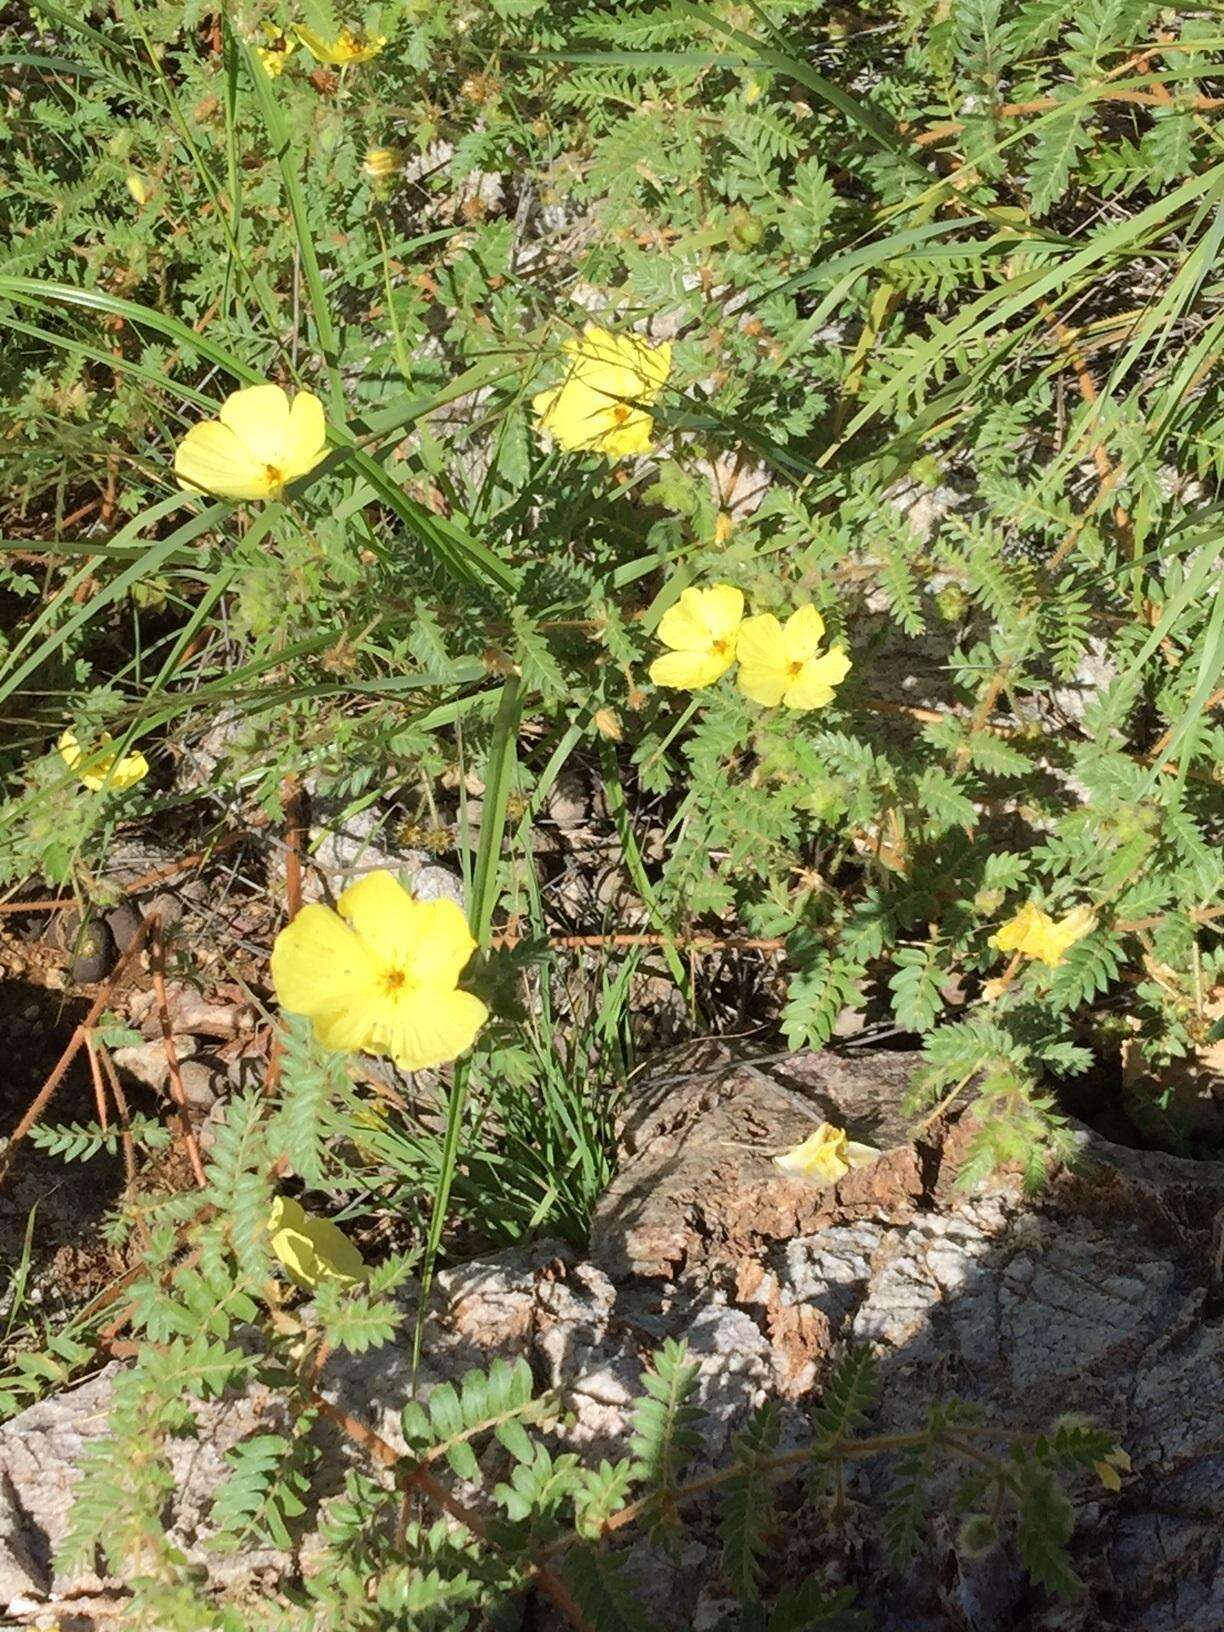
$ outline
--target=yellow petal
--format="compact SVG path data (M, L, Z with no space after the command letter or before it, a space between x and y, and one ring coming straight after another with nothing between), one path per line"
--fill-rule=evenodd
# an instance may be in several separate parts
M268 1226L272 1251L285 1267L293 1280L304 1289L315 1289L323 1280L331 1280L343 1285L354 1285L364 1278L366 1267L360 1252L339 1227L329 1221L312 1217L292 1198L276 1197L270 1211Z
M214 419L193 426L176 450L174 467L181 486L190 490L199 490L234 500L268 498L274 485L265 466L252 457L231 429Z
M666 653L653 661L648 672L652 684L666 688L697 690L712 684L726 672L734 659L728 654L720 654L711 649L703 652L679 651Z
M120 758L113 750L113 737L104 731L89 756L85 757L74 731L69 727L62 733L56 746L69 769L76 771L86 788L92 791L122 792L140 782L148 773L148 762L140 751L134 750Z
M600 452L612 459L647 453L653 446L653 419L646 409L656 399L670 368L670 346L653 347L633 335L617 335L596 325L587 325L582 334L562 344L568 360L567 375L558 388L535 395L532 405L543 427L567 450Z
M352 1034L368 1029L368 1015L363 1016L362 1001L377 990L379 968L372 953L334 911L319 903L307 904L277 936L271 956L271 974L279 1005L290 1012L315 1017L320 1040L330 1047L359 1047L362 1042ZM354 1040L331 1040L343 1036ZM354 1016L347 1023L345 1014Z
M372 1051L389 1055L401 1069L412 1071L428 1069L455 1060L471 1046L488 1016L487 1008L481 1000L469 992L422 987L408 992L380 1017L373 1034Z
M1040 932L1041 920L1050 923L1048 916L1040 911L1033 903L1028 902L990 938L990 944L1003 952L1020 951L1026 940L1035 930Z
M286 1228L301 1229L306 1224L307 1214L296 1199L277 1195L273 1199L269 1215L268 1227L270 1231Z
M781 700L786 707L793 710L808 710L823 706L833 699L836 687L850 670L850 660L840 648L836 648L822 656L810 659L803 663L798 675L789 678Z
M1122 1482L1118 1470L1107 1461L1102 1460L1094 1463L1094 1469L1103 1486L1113 1492L1120 1492L1122 1488Z
M69 726L61 735L57 743L57 748L69 769L75 769L80 762L82 753L75 731Z
M304 25L298 25L295 30L300 41L318 61L331 65L338 65L347 60L342 46L339 41L329 42L312 29Z
M318 61L335 66L342 66L350 63L366 61L377 55L386 42L385 36L373 36L361 42L348 27L341 28L336 39L330 42L305 25L296 27L296 33L301 41Z
M787 620L783 633L783 645L786 657L791 662L804 661L815 656L824 634L825 625L821 615L810 602L796 609Z
M326 429L322 403L312 392L297 392L290 407L282 466L287 481L295 480L310 471L326 456Z
M766 613L745 618L740 625L737 636L737 657L741 663L747 662L759 667L774 667L784 671L786 662L781 625L773 614Z
M737 681L740 690L752 700L765 706L777 706L791 680L783 644L783 630L773 614L761 614L744 620L738 631L736 650L740 665Z
M104 784L112 790L122 792L137 784L147 776L149 767L144 755L140 752L135 750L120 758L110 766L108 774L104 779Z
M232 431L250 459L254 462L279 468L283 466L289 441L290 406L287 394L278 384L262 384L234 391L225 399L218 412L219 421Z
M815 1178L827 1183L835 1182L851 1169L868 1165L877 1159L880 1152L873 1147L850 1142L844 1129L823 1121L808 1138L790 1150L774 1158L775 1165L791 1175Z
M652 451L654 423L650 414L641 408L632 408L618 418L614 409L612 420L599 438L598 450L613 459L644 455Z
M743 615L744 599L742 590L725 584L716 584L705 590L696 592L702 597L702 616L715 639L726 639L737 635Z
M337 909L367 947L381 959L403 971L407 981L416 985L453 988L476 947L463 911L455 902L447 900L416 901L387 869L377 869L359 880L340 896Z
M662 643L676 650L703 651L715 646L723 646L729 663L735 659L735 639L743 615L743 593L738 589L722 583L706 588L689 588L684 590L676 603L663 614L656 633Z
M879 1149L863 1143L848 1140L843 1153L851 1168L857 1169L869 1166L877 1160L881 1153Z
M1057 922L1032 902L1028 903L991 938L991 944L1004 951L1017 951L1050 967L1058 967L1069 947L1090 933L1096 924L1096 917L1088 906L1076 907Z

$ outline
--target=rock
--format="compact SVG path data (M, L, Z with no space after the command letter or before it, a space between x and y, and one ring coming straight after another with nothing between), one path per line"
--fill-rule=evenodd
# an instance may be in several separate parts
M760 1242L810 1233L836 1207L870 1214L911 1207L924 1188L922 1151L911 1144L900 1105L910 1072L903 1056L878 1055L866 1060L843 1059L830 1054L795 1055L766 1075L752 1065L735 1064L655 1077L636 1101L621 1137L628 1157L597 1207L592 1229L592 1257L613 1276L672 1276L682 1266L712 1258L731 1264L749 1255ZM800 1142L824 1119L847 1128L853 1139L882 1148L882 1159L846 1178L835 1199L803 1179L788 1179L773 1165L772 1156Z
M912 1144L901 1108L915 1056L807 1054L743 1065L706 1049L646 1078L625 1122L623 1169L599 1209L592 1262L554 1241L509 1250L440 1273L425 1320L422 1366L412 1367L416 1288L406 1288L401 1336L379 1350L328 1358L321 1385L330 1398L398 1447L403 1402L498 1356L528 1356L540 1382L558 1391L565 1414L552 1432L555 1444L593 1458L624 1456L643 1365L665 1337L683 1337L698 1364L699 1470L725 1461L732 1435L759 1400L782 1398L784 1444L797 1443L813 1396L847 1345L869 1343L878 1357L881 1391L871 1430L905 1433L933 1400L958 1395L1007 1428L1043 1429L1061 1412L1084 1412L1118 1433L1133 1462L1120 1496L1078 1487L1073 1557L1087 1584L1082 1601L1055 1606L1031 1587L1009 1546L972 1561L955 1556L956 1516L938 1508L927 1546L903 1576L887 1565L870 1521L896 1472L883 1457L854 1471L849 1537L815 1507L791 1515L780 1559L842 1559L836 1579L856 1582L873 1626L890 1632L1218 1632L1224 1621L1224 1336L1216 1255L1224 1235L1224 1165L1122 1148L1081 1127L1078 1162L1033 1199L1009 1173L966 1195L951 1182L971 1130L941 1118ZM74 1470L86 1439L101 1431L117 1368L0 1427L0 1586L22 1604L41 1594L100 1591L96 1578L55 1576L51 1555L66 1526ZM195 1435L175 1445L174 1538L221 1586L292 1575L297 1560L271 1552L220 1559L207 1548L209 1505L228 1445L278 1420L279 1401L255 1384L236 1400L195 1405ZM677 1561L635 1541L629 1561L646 1613L663 1628L714 1624L724 1599L709 1516L700 1510ZM826 1118L885 1150L879 1161L825 1188L782 1176L769 1157ZM336 1488L351 1453L333 1432L323 1435L319 1489Z
M202 1115L207 1113L217 1101L227 1082L226 1068L195 1057L196 1044L193 1037L178 1037L174 1043L184 1097L189 1108ZM116 1049L112 1056L117 1067L144 1085L170 1098L170 1070L164 1042L160 1035L156 1038L142 1044Z
M169 982L166 987L166 1009L173 1035L209 1036L229 1040L253 1030L256 1018L253 1006L244 1002L213 1002L206 998L195 986L180 982ZM130 1018L150 1036L161 1036L161 1012L154 992L150 990L134 994L128 1005Z
M382 868L392 870L419 899L449 899L464 906L462 883L456 875L433 862L428 852L398 847L387 831L386 821L371 807L328 826L328 817L316 815L314 840L303 875L303 896L305 900L334 899L351 883L367 873ZM277 857L273 888L283 888L283 858Z

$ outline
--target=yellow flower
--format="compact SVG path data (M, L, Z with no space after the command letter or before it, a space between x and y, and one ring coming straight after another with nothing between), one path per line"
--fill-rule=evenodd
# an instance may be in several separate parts
M329 1221L310 1217L296 1200L279 1196L274 1199L268 1221L271 1249L296 1284L304 1289L314 1289L327 1279L344 1286L354 1285L364 1278L366 1267L360 1252L339 1227Z
M850 1141L846 1131L823 1121L806 1140L774 1159L774 1163L787 1173L795 1176L815 1178L827 1183L836 1182L852 1169L868 1166L882 1154L875 1147Z
M1118 1492L1123 1488L1119 1470L1126 1472L1131 1472L1131 1461L1126 1451L1117 1446L1101 1460L1094 1463L1094 1470L1103 1485L1112 1492Z
M341 28L335 40L330 43L309 27L301 25L296 28L297 37L317 61L333 66L342 66L352 63L367 61L377 55L386 43L386 36L357 36L347 27Z
M1096 919L1090 908L1083 906L1073 909L1057 922L1032 902L1028 903L991 938L990 944L1004 952L1018 952L1026 957L1041 961L1050 967L1057 967L1062 961L1069 947L1088 935L1095 928Z
M320 400L309 392L298 392L292 402L280 385L264 384L234 391L221 405L217 418L194 425L176 451L175 470L181 486L235 500L280 498L289 484L312 470L326 455L325 422Z
M743 596L741 590L725 584L717 584L707 589L687 588L664 614L657 629L658 639L671 650L653 662L648 673L653 683L660 686L695 690L710 685L728 670L735 659L737 634L743 616Z
M68 728L59 737L57 747L68 768L77 772L84 785L92 791L123 792L141 781L148 773L149 766L143 754L136 749L120 757L113 749L113 737L107 732L102 733L94 750L87 756L83 753L74 729Z
M452 1061L469 1048L487 1017L486 1007L476 996L458 989L458 979L476 946L460 907L448 900L415 901L388 870L380 869L363 877L340 896L337 913L322 904L307 905L277 937L271 957L271 973L278 1001L285 1010L311 1017L317 1038L328 1048L390 1056L404 1070L419 1070Z
M138 171L130 171L125 178L125 184L129 193L137 205L143 207L148 201L151 195L151 190L145 178Z
M275 25L265 20L261 25L262 36L265 42L263 45L256 44L255 48L264 70L270 78L278 77L284 70L293 52L294 48Z
M599 452L611 459L650 452L654 421L647 408L655 402L670 370L671 344L652 346L632 335L616 335L596 325L586 325L581 336L566 341L562 348L569 358L567 373L559 386L535 395L531 402L541 425L565 450Z
M365 153L361 170L367 178L375 182L385 181L395 174L399 165L399 158L395 149L383 146L371 146Z
M751 700L770 707L780 704L792 710L811 710L829 703L852 663L841 647L820 654L819 646L824 633L824 621L814 606L805 603L790 616L783 627L771 613L745 619L738 634L739 687Z

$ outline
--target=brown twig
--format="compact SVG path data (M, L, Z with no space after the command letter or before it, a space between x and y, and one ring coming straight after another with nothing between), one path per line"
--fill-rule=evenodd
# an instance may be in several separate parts
M104 1133L108 1130L108 1120L105 1089L98 1058L96 1044L92 1028L84 1029L84 1040L87 1051L99 1122Z
M190 1120L187 1102L173 1038L173 1031L166 994L164 951L160 919L156 914L149 921L152 926L151 949L151 971L169 1074L169 1090L178 1112L185 1145L196 1183L202 1189L207 1183L198 1144Z
M302 904L302 850L306 830L305 801L303 792L294 778L288 778L282 790L282 807L286 821L285 844L285 868L287 916L290 921L298 914Z
M310 1383L304 1383L304 1389L313 1406L375 1462L395 1472L399 1484L405 1495L414 1489L486 1544L493 1545L487 1523L480 1513L457 1498L420 1463L411 1463L368 1426L325 1399ZM564 1579L544 1561L533 1566L533 1577L539 1587L578 1632L592 1632L591 1624Z
M1105 93L1094 98L1094 103L1105 102L1146 106L1165 106L1170 98L1164 86L1152 91L1122 90ZM1062 105L1054 96L1023 102L1004 103L990 111L993 117L1007 119L1054 111ZM914 146L924 147L966 129L964 121L952 120L931 127L913 138ZM1187 111L1204 112L1224 107L1224 98L1199 95L1183 104Z
M242 833L233 833L223 836L207 849L189 854L175 862L149 872L121 887L121 895L126 897L140 892L153 885L212 859L216 855L234 846L247 836ZM0 914L28 913L54 911L78 905L76 899L70 896L60 898L0 903Z
M548 936L548 944L551 949L574 949L612 947L656 947L671 946L690 951L746 950L768 952L785 951L787 942L783 937L716 936L703 934L670 936L656 933L610 933ZM517 946L532 937L513 931L505 931L492 936L492 944L500 949Z
M11 1135L7 1148L0 1152L0 1183L7 1174L14 1148L28 1135L30 1129L39 1119L63 1079L84 1042L86 1032L96 1022L122 976L143 945L151 923L146 920L141 925L110 976L97 994L84 1019L74 1030L58 1061Z
M108 1051L105 1047L100 1047L101 1060L115 1101L120 1122L126 1184L129 1194L134 1187L136 1176L135 1153L130 1124L130 1112L116 1069ZM141 1225L142 1236L146 1234Z

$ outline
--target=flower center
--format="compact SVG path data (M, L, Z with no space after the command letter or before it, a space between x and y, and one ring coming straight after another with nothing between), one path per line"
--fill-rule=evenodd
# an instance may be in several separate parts
M618 425L623 424L628 418L632 411L631 405L624 403L617 403L612 408L611 412L613 418Z
M265 474L271 489L275 491L281 489L285 484L285 476L280 467L272 464L265 464Z
M383 977L383 986L387 996L395 996L405 987L407 978L404 970L397 967L392 967L386 971Z
M712 646L713 652L720 657L729 657L732 653L732 645L729 637L721 637L713 641Z
M788 674L792 679L796 678L801 674L803 667L803 661L795 660L789 663L787 669Z

